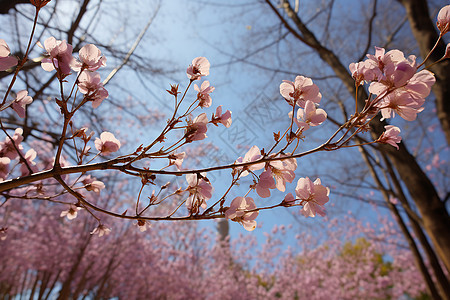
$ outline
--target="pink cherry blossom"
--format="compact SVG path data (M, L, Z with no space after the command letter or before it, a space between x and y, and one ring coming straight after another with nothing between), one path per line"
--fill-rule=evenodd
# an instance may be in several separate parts
M231 115L231 111L227 110L226 112L222 114L222 105L221 105L216 108L216 112L214 116L214 113L211 121L214 125L218 126L218 123L220 123L226 127L227 128L229 128L231 126L232 122Z
M102 67L106 66L106 58L101 55L101 51L93 44L87 44L80 49L79 53L79 57L80 61L74 61L72 64L72 69L78 72L82 69L84 70L95 71Z
M297 167L297 162L295 158L284 159L286 160L275 161L271 161L268 166L272 174L275 178L276 182L276 187L279 191L284 192L285 190L286 182L291 183L295 178L295 171ZM274 157L285 157L290 154L284 155L286 154L279 154Z
M311 126L317 126L321 124L325 121L327 117L327 113L322 109L317 109L315 103L309 100L307 100L305 104L305 109L299 108L297 112L297 118L294 119L294 122L297 124L299 128L303 128L303 130L307 130Z
M422 106L425 101L425 98L429 95L432 86L435 82L436 79L432 73L426 70L423 70L413 75L405 85L392 91L373 106L380 108L383 118L387 118L394 117L396 112L397 113L406 120L411 121L415 120L418 113L423 110ZM373 84L378 84L380 94L387 87L383 83L373 83ZM375 92L374 88L371 90L372 84L369 90Z
M209 121L207 117L206 113L202 113L192 120L192 122L189 118L187 121L188 124L186 128L185 133L186 142L189 143L193 141L202 140L206 138L208 136L206 135L207 129L207 125Z
M384 70L387 65L394 65L400 62L405 60L404 53L399 50L395 49L391 50L385 53L385 48L375 47L375 55L367 54L367 58L368 58L365 62L368 68L372 70L376 75L377 79L382 79Z
M396 64L388 64L385 68L385 75L387 80L391 82L394 87L399 87L403 86L413 77L417 70L415 66L408 61L405 60Z
M307 99L315 103L320 103L322 96L317 85L313 84L312 79L302 76L298 76L295 78L295 82L284 80L283 81L280 86L280 93L286 100L291 105L295 103L304 109Z
M380 95L394 89L405 86L408 81L413 77L417 69L413 66L407 61L405 60L397 64L391 63L385 66L384 71L383 77L376 82L372 82L369 87L369 92L370 92L376 95Z
M199 106L203 108L206 107L210 107L212 103L212 99L210 95L214 90L215 89L212 85L211 87L209 81L205 81L201 84L200 89L195 83L194 88L197 92L198 91L197 99L199 100Z
M403 88L397 89L401 92L404 92L409 94L412 99L420 106L425 102L425 98L430 94L432 87L436 81L434 74L427 70L422 70L413 75L413 76L407 83Z
M6 42L2 39L0 39L0 71L4 71L16 65L17 65L18 61L16 57L10 56L10 49Z
M301 213L306 217L315 217L317 213L322 216L326 215L323 205L329 201L329 189L321 184L321 180L318 178L313 182L307 177L305 178L300 178L298 181L296 189L295 189L297 197L301 200L300 205L304 205L303 206Z
M186 155L185 151L180 153L174 153L169 155L170 165L175 165L178 170L182 169L181 168L182 163Z
M256 161L262 158L262 157L261 153L259 149L256 145L251 147L249 151L245 154L244 158L240 157L235 161L235 164L245 163L252 162ZM265 163L258 163L256 164L249 165L247 166L235 167L236 170L245 170L241 173L241 177L247 176L250 173L246 170L253 171L259 170L265 167Z
M33 149L29 149L24 156L25 159L28 165L34 173L35 172L37 171L36 165L36 162L32 161L36 158L37 154L37 152ZM20 168L22 176L26 176L30 174L30 173L25 163L21 163L21 167Z
M7 157L0 157L0 182L6 179L8 174L9 174L9 167L11 160Z
M253 210L257 208L254 201L251 197L236 197L231 203L229 208L225 212L225 218L239 223L248 231L253 231L256 227L257 223L255 220L259 213L258 211L249 212L247 211Z
M450 5L449 5L442 7L438 14L437 18L437 22L436 24L442 35L446 34L449 30L450 32Z
M19 117L24 118L25 116L25 106L33 102L32 96L28 96L28 92L25 90L23 90L18 92L16 98L12 104L11 106L18 115Z
M192 64L188 67L186 72L189 79L193 81L193 80L197 80L201 78L202 76L206 76L209 75L209 71L210 65L209 61L204 57L198 57L194 59L193 58Z
M276 187L275 182L272 176L272 172L270 170L266 170L260 175L259 180L255 187L257 193L260 197L265 198L270 197L270 189L274 189Z
M91 233L91 235L98 234L99 237L102 237L104 235L108 235L111 231L111 229L102 224L99 224Z
M92 191L98 194L99 194L101 190L105 188L105 184L103 182L99 181L94 178L91 177L91 175L86 175L88 176L85 176L80 179L81 181L85 186L83 187L88 191Z
M363 61L356 63L352 63L349 65L349 69L351 72L353 77L358 85L362 85L364 81L372 81L376 79L379 73L381 73L378 68L376 68L374 68L373 64L372 64L367 61ZM378 69L378 73L375 71Z
M78 210L80 210L83 208L71 204L69 207L69 209L61 212L60 217L67 217L68 220L71 220L76 218L77 216Z
M107 155L114 152L118 151L121 146L121 144L119 140L117 140L113 134L109 132L105 132L101 133L100 138L96 138L95 142L95 146L97 150L101 152L103 155Z
M52 71L56 68L58 72L58 77L61 78L69 74L71 69L70 66L73 62L74 59L72 55L73 50L72 45L68 44L65 40L56 40L53 36L44 41L44 45L43 47L47 52L48 58L43 59L41 63L42 68L46 71ZM37 44L42 47L42 44Z
M15 145L19 151L23 150L23 145L22 147L21 143L23 140L23 135L22 137L23 132L22 128L17 128L15 131L13 136L11 136L13 142L10 141L12 140L8 137L7 136L4 142L0 142L0 157L7 157L10 159L14 159L19 156L19 155L14 145Z
M386 129L378 139L376 142L389 144L397 148L397 151L399 148L397 144L401 142L402 138L402 137L398 135L400 134L400 130L398 127L391 125L386 125L385 128Z
M85 94L85 98L90 101L94 101L92 103L93 108L97 108L101 104L104 99L108 97L108 92L103 86L100 76L97 72L83 71L80 75L78 79L78 88L81 93Z
M395 117L395 112L404 119L408 121L412 121L416 119L417 113L422 112L424 108L419 105L415 102L411 101L411 99L407 93L400 93L394 92L383 98L383 100L375 105L375 106L380 108L383 119Z
M186 174L186 181L188 182L188 186L186 190L189 192L189 196L186 201L186 205L188 209L191 213L197 213L200 207L206 210L207 206L206 201L212 197L213 187L209 181L206 177L206 173L202 173L198 175L196 174Z

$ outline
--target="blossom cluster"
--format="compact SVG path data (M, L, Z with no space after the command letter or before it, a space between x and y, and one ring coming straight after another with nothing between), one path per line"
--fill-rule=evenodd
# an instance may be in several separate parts
M423 106L426 97L430 94L431 88L436 80L434 74L427 70L418 70L422 64L418 65L416 61L416 56L410 55L407 59L402 52L398 50L393 50L386 52L384 48L375 47L375 55L368 54L366 60L359 62L350 64L349 68L355 81L356 86L360 86L365 83L369 83L368 91L375 97L366 101L366 106L360 115L367 116L369 121L372 115L381 112L382 119L393 118L397 114L405 120L410 121L414 121L419 113L424 110ZM390 144L398 149L397 143L400 143L401 139L399 135L400 131L398 127L391 125L384 126L386 130L376 142Z
M45 71L56 71L57 76L61 81L71 74L71 70L78 72L77 82L78 90L85 96L80 104L91 101L94 108L98 107L101 103L108 95L108 93L101 82L99 74L95 71L106 65L106 59L95 45L89 44L82 47L79 52L79 59L74 58L72 54L73 47L64 40L56 40L53 36L44 41L43 45L38 42L39 46L45 49L45 57L40 64ZM25 154L23 151L24 147L21 143L23 140L23 130L18 127L12 137L6 137L5 141L0 142L0 181L5 180L9 173L11 163L17 159L20 166L21 176L25 176L37 171L36 163L35 161L37 153L34 149L29 149ZM120 149L120 143L111 132L103 132L95 142L95 145L100 154L107 155ZM15 111L19 117L25 118L27 114L27 105L31 104L33 100L26 90L20 90L16 95L14 100L2 108L2 110L9 107ZM16 57L10 55L10 49L4 40L0 40L0 70L5 70L17 65L18 61ZM83 137L86 142L90 140L85 133L86 128L82 130L78 130L75 136ZM89 151L90 147L85 147L85 152Z
M78 72L78 79L77 81L78 89L84 96L86 101L92 101L92 107L97 108L103 100L108 97L108 92L103 86L99 75L96 71L101 67L106 66L106 58L101 55L101 51L93 44L88 44L82 47L79 52L79 59L74 58L72 54L73 47L64 40L56 40L53 36L44 41L44 45L39 44L46 52L46 58L41 61L42 68L46 71L51 71L56 70L58 78L61 80L71 74L71 70Z

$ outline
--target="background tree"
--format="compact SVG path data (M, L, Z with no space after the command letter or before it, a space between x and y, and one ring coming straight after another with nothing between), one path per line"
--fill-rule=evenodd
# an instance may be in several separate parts
M60 207L42 201L37 205L30 202L12 202L7 206L8 217L13 225L7 239L2 241L1 256L0 294L3 298L24 297L36 299L72 299L85 298L100 299L113 298L136 299L140 298L203 299L211 297L219 299L253 298L288 299L297 298L322 299L331 295L341 299L370 298L399 298L407 295L415 299L426 296L425 287L411 258L411 253L394 223L386 218L380 217L378 226L367 226L350 214L345 218L333 219L321 233L305 232L296 234L294 248L286 249L283 242L295 230L284 226L276 226L271 233L266 233L265 240L258 242L255 235L235 237L225 248L212 231L198 226L193 222L157 223L147 232L140 232L136 226L126 222L107 220L115 226L110 235L99 238L89 234L89 230L94 224L93 219L85 214L70 220L66 217L58 219L53 216L59 213ZM108 195L111 203L121 201L113 195Z

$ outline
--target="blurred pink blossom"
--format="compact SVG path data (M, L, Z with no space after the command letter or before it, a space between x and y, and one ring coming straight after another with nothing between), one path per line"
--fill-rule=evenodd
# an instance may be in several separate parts
M396 197L390 196L389 198L389 202L393 204L393 205L397 205L398 203L398 199Z
M431 163L426 166L426 168L429 172L430 171L434 169L438 169L441 165L445 163L445 160L441 160L440 157L439 153L435 153L433 156Z
M15 131L13 136L11 136L13 143L9 137L6 137L4 142L0 142L0 157L7 157L10 159L14 159L19 156L18 152L14 146L15 145L19 151L23 150L23 145L22 147L21 143L23 140L23 129L18 127Z
M37 152L33 149L29 149L24 156L25 159L29 167L31 168L32 172L36 172L37 170L36 166L36 162L32 161L36 158L37 154ZM25 163L21 163L21 167L20 168L22 176L26 176L30 174L30 173Z

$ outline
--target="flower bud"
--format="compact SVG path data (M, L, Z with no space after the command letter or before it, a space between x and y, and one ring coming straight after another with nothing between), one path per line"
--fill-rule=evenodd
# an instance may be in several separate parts
M442 7L438 14L437 18L437 22L436 24L441 33L442 36L450 30L450 5L449 5Z

